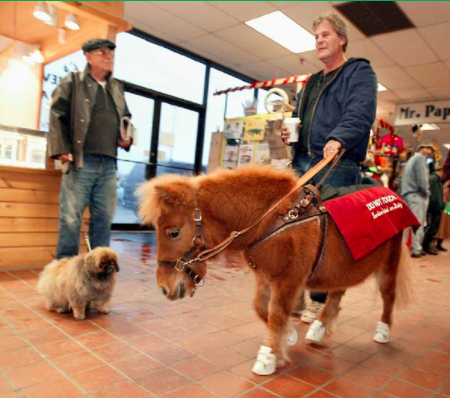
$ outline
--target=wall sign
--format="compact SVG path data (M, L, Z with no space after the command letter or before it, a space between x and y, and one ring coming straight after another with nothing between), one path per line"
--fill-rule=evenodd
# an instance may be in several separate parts
M396 114L394 124L396 126L410 125L428 123L450 123L450 100L442 101L435 101L431 100L426 102L402 104L397 105L396 110Z

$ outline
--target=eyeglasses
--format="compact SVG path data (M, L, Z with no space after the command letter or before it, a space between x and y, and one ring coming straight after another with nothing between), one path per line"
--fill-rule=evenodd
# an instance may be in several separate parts
M114 50L108 49L98 49L100 50L96 50L89 52L92 54L100 55L105 56L113 55L114 57L115 52Z

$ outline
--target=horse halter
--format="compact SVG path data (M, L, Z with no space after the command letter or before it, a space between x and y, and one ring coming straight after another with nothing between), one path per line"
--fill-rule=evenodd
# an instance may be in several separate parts
M235 239L251 230L269 215L290 195L294 193L328 164L331 163L329 168L316 186L317 187L308 186L307 192L307 196L300 204L300 206L296 206L288 213L287 217L293 220L298 219L298 214L303 212L307 208L313 197L320 198L318 190L336 164L337 164L346 149L342 149L336 154L326 159L324 159L301 177L294 188L286 195L271 206L261 217L248 227L239 231L232 231L229 236L212 248L207 249L205 245L205 240L202 234L202 217L199 205L199 196L197 190L195 197L195 206L193 216L195 224L195 235L193 239L191 248L182 256L175 261L158 261L158 265L175 268L177 272L185 272L193 281L196 287L201 287L206 283L190 265L197 262L203 262L215 256L229 246ZM323 254L323 247L317 260L317 265ZM321 222L322 238L324 234L323 225ZM318 212L322 212L321 208ZM259 240L256 244L261 242Z
M185 272L193 281L196 287L201 287L205 284L205 280L201 278L197 272L189 266L192 264L201 261L197 255L206 249L205 242L202 232L202 217L200 208L198 206L198 191L196 194L196 206L194 210L193 217L195 224L195 235L192 240L192 245L188 251L175 261L158 261L158 265L170 267L174 268L177 272Z

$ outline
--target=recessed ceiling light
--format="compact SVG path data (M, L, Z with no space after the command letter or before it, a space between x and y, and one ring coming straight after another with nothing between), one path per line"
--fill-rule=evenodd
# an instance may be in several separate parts
M444 148L445 147L450 150L450 144L444 144Z
M437 124L431 123L423 123L421 127L422 130L440 130L440 128Z
M37 2L37 3L34 9L33 14L36 18L41 20L44 21L50 21L51 19L48 6L45 2Z
M310 33L280 11L276 11L266 15L250 20L244 23L247 25L294 53L299 53L314 50L315 48L315 37Z
M385 91L387 91L387 88L382 85L383 84L378 83L378 92Z

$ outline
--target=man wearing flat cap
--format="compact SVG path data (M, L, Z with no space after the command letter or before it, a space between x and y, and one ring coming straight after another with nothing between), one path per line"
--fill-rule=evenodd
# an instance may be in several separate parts
M420 228L412 235L411 256L418 259L424 253L422 245L424 237L424 226L426 219L429 199L430 195L429 178L429 167L427 161L432 160L434 153L434 146L430 143L419 144L416 154L407 161L401 183L401 195L421 224Z
M82 49L88 62L84 71L69 73L61 82L53 94L50 119L49 146L49 156L62 162L63 175L60 192L59 236L56 255L58 259L77 255L79 250L79 237L83 211L89 205L90 221L89 231L91 247L110 246L110 229L116 206L116 164L118 147L129 150L132 142L132 129L129 121L131 116L126 104L122 85L112 77L115 43L105 39L92 39L83 44Z

